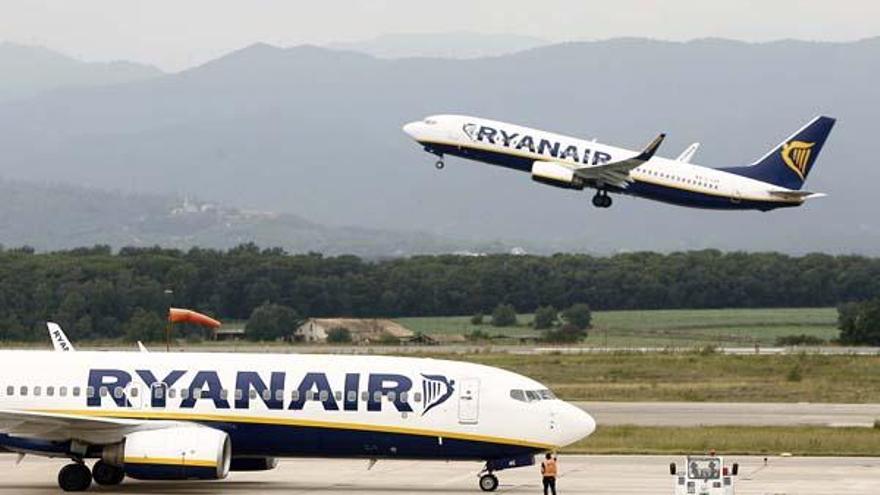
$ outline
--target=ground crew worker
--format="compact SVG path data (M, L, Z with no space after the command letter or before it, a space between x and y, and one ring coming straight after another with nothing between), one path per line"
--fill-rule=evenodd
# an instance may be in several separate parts
M553 495L556 495L557 460L550 453L546 453L545 459L541 464L541 471L543 478L543 485L544 495L548 495L548 488L551 490Z

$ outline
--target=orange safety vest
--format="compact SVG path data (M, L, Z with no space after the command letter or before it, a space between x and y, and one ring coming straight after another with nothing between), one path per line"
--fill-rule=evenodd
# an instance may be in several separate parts
M557 463L555 459L549 459L551 460L546 460L542 462L542 470L543 476L548 477L557 477Z

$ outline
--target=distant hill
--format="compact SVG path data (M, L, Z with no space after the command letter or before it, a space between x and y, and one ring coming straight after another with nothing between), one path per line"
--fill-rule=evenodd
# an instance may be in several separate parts
M118 248L125 246L146 246L227 248L252 241L262 247L282 247L293 253L318 252L329 254L353 254L369 257L447 252L465 249L505 250L503 245L480 245L474 242L454 241L416 232L407 233L350 227L326 227L303 219L295 215L243 210L206 202L160 195L115 193L95 189L60 185L42 185L0 180L0 244L9 247L28 245L40 250L54 250L103 244Z
M880 37L851 43L774 42L747 43L710 39L684 43L631 39L551 45L503 56L462 60L427 58L381 59L359 53L306 46L285 49L256 44L185 72L111 86L46 93L29 100L0 105L0 175L10 179L63 182L131 192L192 196L248 209L294 213L322 225L355 225L366 229L426 232L442 238L492 240L574 251L673 250L703 248L880 254L880 225L875 200L880 171L874 146L880 100ZM607 211L590 206L590 193L560 190L532 182L526 174L451 158L441 173L432 168L432 159L400 131L401 124L434 113L464 113L497 118L637 149L662 130L669 136L658 154L673 157L693 141L703 142L694 162L718 167L750 163L819 112L840 119L806 185L809 190L830 194L802 208L765 213L692 210L624 197Z
M549 44L547 40L529 36L505 34L485 34L469 32L451 32L449 33L422 33L382 35L372 39L356 42L334 43L325 45L329 48L359 52L382 58L428 57L433 58L451 58L458 59L505 55Z
M101 86L141 80L162 75L161 71L151 66L122 61L106 63L86 63L45 48L7 43L0 43L0 102L32 96L44 91L77 86Z

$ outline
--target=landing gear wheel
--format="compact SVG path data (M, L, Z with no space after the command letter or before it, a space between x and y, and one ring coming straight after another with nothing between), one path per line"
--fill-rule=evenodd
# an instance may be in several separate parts
M83 491L87 490L91 484L92 480L92 476L87 466L81 463L73 463L65 466L61 469L58 475L58 484L61 489L68 492Z
M602 191L600 190L593 196L592 201L593 205L598 208L607 208L611 206L612 202L612 198L608 195L606 191Z
M435 162L435 168L439 170L442 170L445 166L445 164L443 160L442 159Z
M487 492L491 492L495 491L498 487L499 483L498 479L494 474L489 473L481 476L479 480L479 485L482 491Z
M125 474L122 468L108 464L100 460L92 467L92 475L93 479L98 485L109 486L119 485L123 481Z

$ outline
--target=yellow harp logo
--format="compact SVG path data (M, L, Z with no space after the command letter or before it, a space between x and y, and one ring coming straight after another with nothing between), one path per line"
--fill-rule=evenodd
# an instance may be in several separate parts
M815 143L809 143L801 141L792 141L782 145L781 156L785 164L791 169L803 180L805 179L806 171L809 161L811 153L811 149Z

